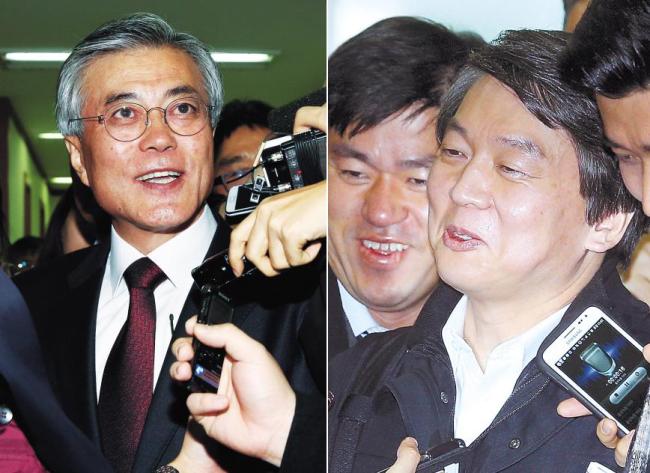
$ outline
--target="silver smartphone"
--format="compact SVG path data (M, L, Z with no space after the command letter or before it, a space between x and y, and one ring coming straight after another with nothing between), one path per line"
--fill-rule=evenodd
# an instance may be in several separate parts
M626 434L635 427L639 420L650 381L648 377L650 367L643 357L642 346L627 333L610 317L597 307L589 307L565 330L556 338L542 347L540 364L544 370L600 418L607 417L614 420L622 433Z

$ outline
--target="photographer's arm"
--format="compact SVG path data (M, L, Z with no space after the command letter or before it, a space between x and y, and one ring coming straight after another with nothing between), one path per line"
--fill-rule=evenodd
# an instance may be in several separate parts
M232 232L229 251L229 258L235 274L240 274L243 269L242 255L247 257L261 272L268 276L276 276L280 270L309 263L316 257L321 247L321 243L315 240L325 237L327 225L327 185L325 180L318 183L268 198Z
M315 258L322 244L316 240L326 237L327 221L327 187L326 180L316 184L265 199L254 212L241 222L231 235L229 258L235 274L240 274L243 269L242 256L246 256L261 272L268 276L276 276L280 270L309 263ZM319 107L302 107L297 111L293 131L297 133L315 128L325 131L327 127L327 103Z

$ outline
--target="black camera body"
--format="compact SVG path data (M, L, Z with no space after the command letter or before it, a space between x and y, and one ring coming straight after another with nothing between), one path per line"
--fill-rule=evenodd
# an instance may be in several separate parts
M261 146L259 163L263 172L255 174L251 183L235 187L229 191L226 203L225 217L231 222L236 222L240 221L253 211L262 200L270 196L316 183L324 179L326 174L326 134L317 130L312 130L300 134L275 137L265 141Z

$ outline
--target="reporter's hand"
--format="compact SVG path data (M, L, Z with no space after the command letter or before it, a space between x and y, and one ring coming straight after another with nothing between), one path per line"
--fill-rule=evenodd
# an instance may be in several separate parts
M634 435L634 431L632 431L620 439L617 434L618 428L615 422L611 419L605 418L598 423L596 430L596 434L601 443L605 446L614 450L616 463L621 467L625 466L628 452ZM571 418L591 415L591 412L575 398L570 398L560 403L557 408L558 414L563 417ZM646 361L650 362L650 343L643 348L643 354Z
M316 128L326 133L327 127L327 102L321 106L309 106L301 107L296 113L293 132L296 134L308 131L311 128Z
M232 324L209 325L197 324L195 316L186 323L186 332L208 346L226 349L227 355L223 365L218 394L194 393L187 398L187 406L194 419L203 426L209 436L232 449L246 455L262 459L276 466L280 465L295 411L296 397L279 366L263 345L248 336ZM172 378L178 381L188 381L191 376L190 360L194 356L190 337L175 340L172 350L178 361L173 364L170 370Z
M325 237L327 226L327 185L325 180L315 184L267 198L245 219L232 231L229 250L229 260L235 274L239 275L243 270L242 256L244 256L264 274L268 276L276 276L280 270L309 263L314 259L320 250L321 243L314 240Z
M401 442L397 452L397 460L387 471L387 473L414 473L420 460L420 455L418 448L417 442L414 438L408 437Z

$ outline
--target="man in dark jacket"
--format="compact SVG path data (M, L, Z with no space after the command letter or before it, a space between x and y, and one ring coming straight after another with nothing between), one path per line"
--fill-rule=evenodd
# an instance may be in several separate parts
M513 472L546 471L618 471L612 454L593 434L595 418L565 419L556 414L556 405L570 395L540 370L534 359L543 341L567 327L585 308L596 304L644 343L650 341L649 309L623 289L615 269L617 262L627 260L644 226L640 204L626 192L613 160L600 145L601 126L594 101L562 84L557 71L558 57L569 36L558 32L507 32L498 41L471 58L469 67L461 72L442 105L437 130L440 149L428 178L429 234L442 284L427 302L414 327L372 337L335 361L333 366L346 367L345 373L330 377L330 472L374 472L391 464L401 439L414 436L422 450L460 437L468 447L453 449L444 459L433 463L430 471Z
M426 238L427 206L425 187L428 169L437 148L434 133L436 116L443 96L468 55L471 43L436 23L415 17L392 17L378 22L342 44L328 60L329 108L329 261L331 268L328 275L328 345L330 358L351 346L367 334L412 325L437 282L434 260Z

